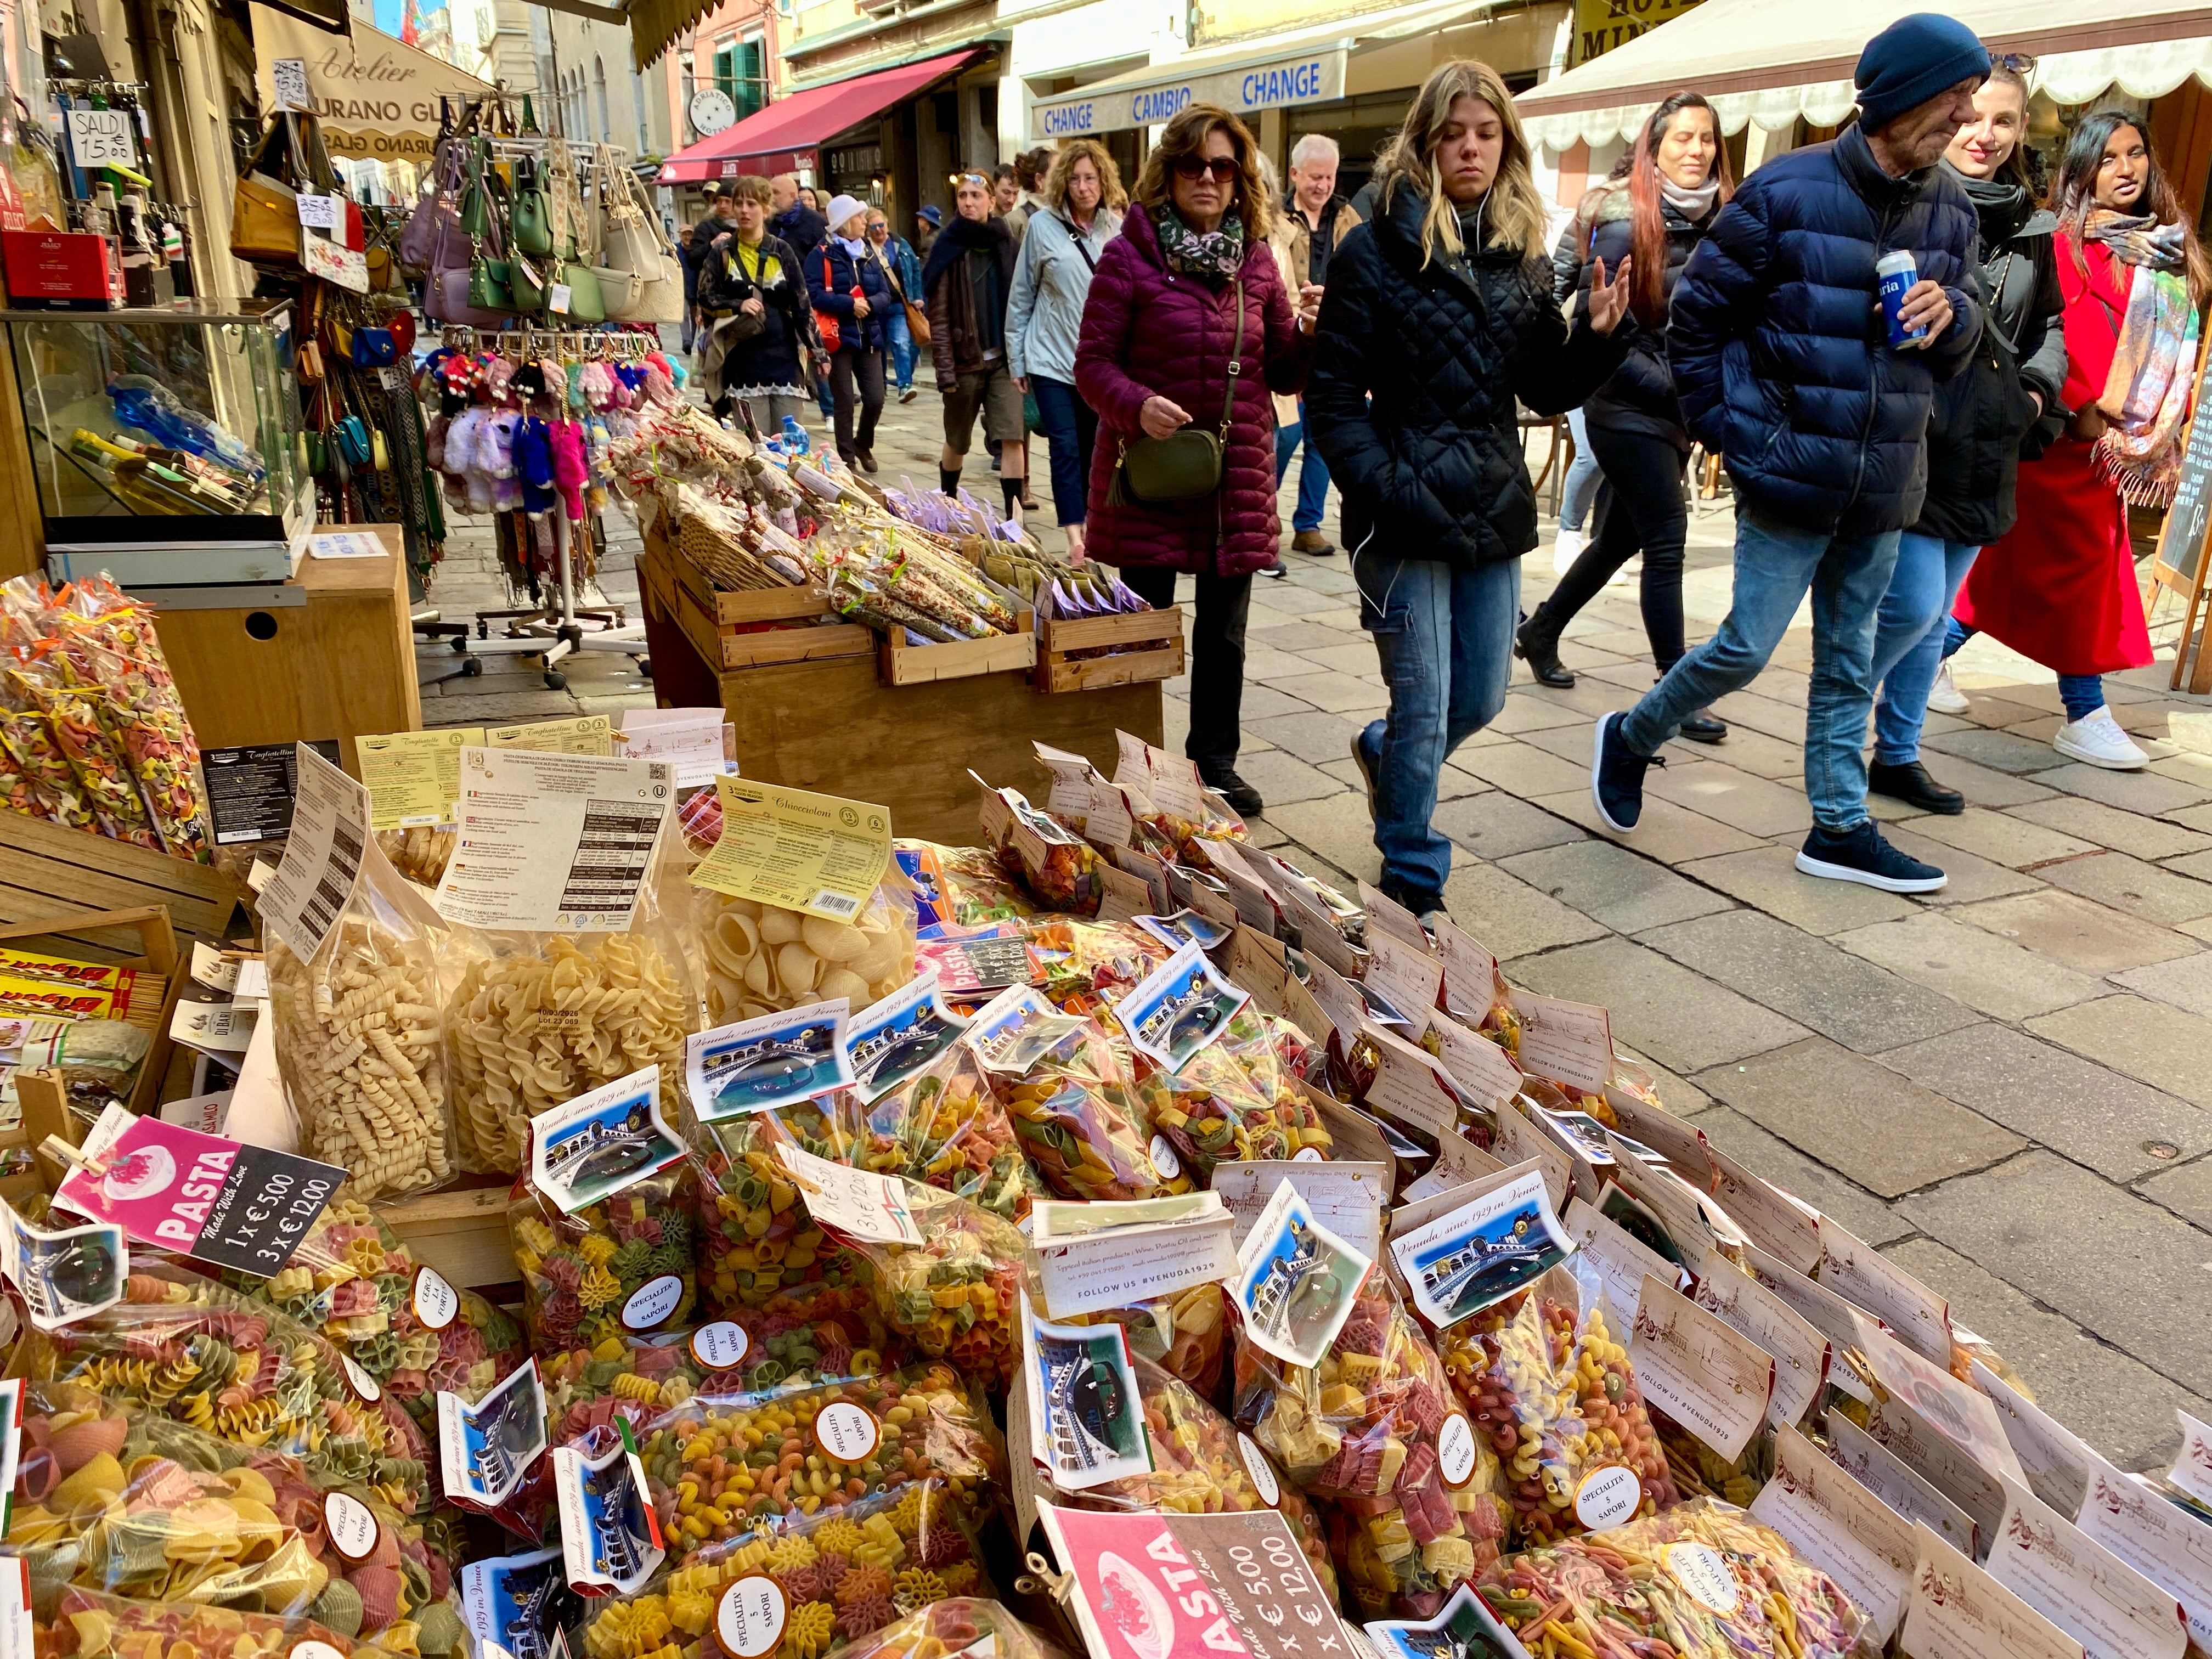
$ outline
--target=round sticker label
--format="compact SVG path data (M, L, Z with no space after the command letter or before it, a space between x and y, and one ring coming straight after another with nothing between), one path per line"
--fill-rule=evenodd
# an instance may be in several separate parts
M1162 1179L1171 1181L1180 1176L1182 1170L1180 1160L1174 1149L1164 1135L1156 1134L1151 1142L1150 1157L1155 1170Z
M1577 1519L1589 1532L1603 1532L1619 1526L1635 1516L1642 1499L1641 1482L1634 1469L1617 1464L1592 1470L1578 1483L1573 1502Z
M769 1577L756 1575L738 1580L723 1595L717 1610L716 1630L724 1649L736 1659L763 1659L779 1647L787 1618L787 1604L782 1589Z
M453 1323L459 1310L459 1297L449 1283L434 1269L426 1265L418 1267L414 1283L412 1301L415 1316L424 1328L432 1332L441 1332Z
M1308 1146L1300 1149L1293 1157L1291 1161L1299 1162L1319 1162L1325 1161L1321 1150L1316 1146Z
M374 1403L380 1401L381 1387L368 1372L349 1355L342 1354L339 1357L343 1369L357 1395L367 1402Z
M1455 1412L1447 1417L1437 1437L1438 1468L1447 1486L1455 1488L1463 1487L1474 1474L1477 1461L1477 1443L1470 1419L1463 1413Z
M328 1643L309 1639L297 1643L289 1651L289 1659L345 1659L338 1648Z
M373 1512L362 1501L341 1491L326 1493L323 1506L327 1534L338 1552L349 1560L358 1562L367 1559L374 1551L380 1526Z
M750 1347L750 1338L744 1328L733 1322L721 1321L705 1325L693 1333L689 1341L694 1361L707 1370L716 1371L732 1369L742 1363Z
M1279 1506L1280 1493L1279 1479L1265 1455L1248 1435L1240 1431L1237 1435L1238 1449L1246 1471L1265 1502L1272 1508Z
M672 1314L683 1299L684 1282L679 1274L669 1273L653 1278L628 1298L623 1308L622 1319L625 1328L640 1333L655 1328Z
M849 1401L836 1401L822 1408L814 1419L812 1432L817 1444L825 1455L842 1463L862 1462L874 1453L880 1440L880 1426L877 1419L862 1407Z
M1691 1597L1710 1611L1723 1616L1734 1613L1741 1600L1738 1586L1722 1556L1711 1547L1697 1542L1678 1542L1667 1547L1662 1554L1666 1567Z

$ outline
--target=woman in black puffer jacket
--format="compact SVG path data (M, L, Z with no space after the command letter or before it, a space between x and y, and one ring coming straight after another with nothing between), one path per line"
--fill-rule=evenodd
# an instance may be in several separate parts
M1626 175L1596 206L1579 284L1585 293L1597 261L1610 268L1633 254L1632 310L1641 327L1622 368L1584 406L1594 457L1613 488L1613 500L1600 538L1583 550L1552 594L1517 632L1516 649L1545 685L1572 686L1576 677L1559 663L1557 647L1562 629L1631 557L1642 551L1641 608L1657 672L1662 676L1686 652L1681 584L1688 518L1682 479L1692 441L1684 428L1666 357L1666 309L1680 274L1732 191L1726 156L1712 107L1695 93L1681 92L1662 101L1640 132ZM1710 744L1723 740L1727 727L1701 710L1682 724L1681 736Z

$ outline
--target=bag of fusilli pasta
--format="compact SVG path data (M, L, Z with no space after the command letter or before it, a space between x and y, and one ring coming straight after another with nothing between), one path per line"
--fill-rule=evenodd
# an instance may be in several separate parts
M686 1036L700 1029L699 1001L669 903L681 884L680 858L664 855L639 895L630 927L623 931L548 933L457 929L450 953L447 1019L460 1165L469 1170L514 1174L527 1164L531 1118L650 1066L658 1066L672 1102L671 1121L678 1121Z
M417 1194L447 1184L456 1172L453 1122L447 1095L442 1019L438 1004L437 941L444 925L422 896L396 872L373 842L363 847L357 876L337 917L310 960L302 961L277 928L268 929L266 959L279 1070L298 1124L301 1152L348 1170L347 1196L362 1201Z

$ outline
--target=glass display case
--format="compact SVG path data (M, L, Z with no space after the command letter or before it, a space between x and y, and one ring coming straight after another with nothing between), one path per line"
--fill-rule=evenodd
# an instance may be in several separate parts
M180 582L254 580L239 566L275 562L274 575L313 522L313 488L300 458L301 419L289 306L251 316L229 305L202 301L156 309L71 313L0 310L14 360L51 566L80 555L96 562L135 553L174 555L158 562Z

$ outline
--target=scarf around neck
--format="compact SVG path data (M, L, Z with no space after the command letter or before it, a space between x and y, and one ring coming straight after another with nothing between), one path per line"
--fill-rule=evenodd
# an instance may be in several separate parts
M2169 505L2178 482L2181 460L2181 430L2187 416L2200 324L2186 284L2186 233L2179 222L2160 225L2150 215L2131 216L2098 207L2089 213L2082 232L2087 240L2101 244L2132 272L2111 368L2098 405L2111 423L2096 444L2099 467L2130 504L2155 507Z
M1233 278L1241 270L1245 256L1244 229L1241 216L1227 214L1216 231L1202 234L1193 231L1170 204L1162 208L1155 219L1155 230L1164 258L1170 267L1184 276L1218 279Z
M1662 198L1692 224L1701 222L1712 210L1718 199L1719 182L1717 175L1708 179L1705 184L1694 189L1681 187L1661 172L1659 180Z

